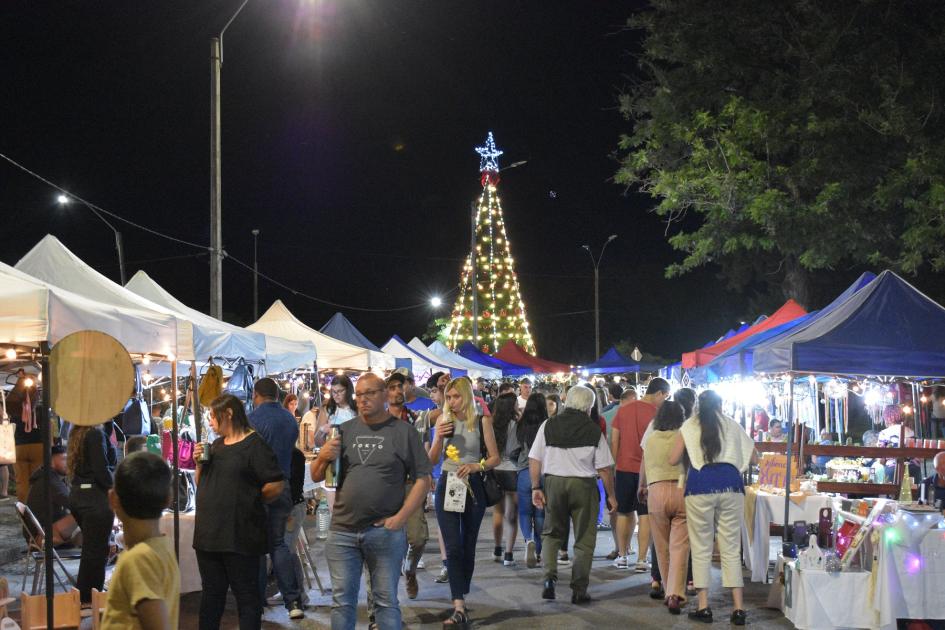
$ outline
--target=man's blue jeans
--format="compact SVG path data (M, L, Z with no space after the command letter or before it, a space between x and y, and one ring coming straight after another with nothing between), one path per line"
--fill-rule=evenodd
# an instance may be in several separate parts
M536 508L533 504L529 468L519 470L517 482L519 522L523 537L527 541L534 541L536 548L536 552L540 557L542 548L542 535L545 515L544 510Z
M272 560L273 570L285 607L289 610L301 597L301 586L297 578L293 559L294 553L287 545L285 539L287 521L293 507L288 486L286 486L281 494L273 502L266 504L267 516L267 524L269 547L268 551ZM265 602L266 574L266 561L264 555L260 564L260 585L262 601Z
M356 626L358 597L363 565L367 567L374 604L375 620L381 630L401 630L402 622L397 593L401 567L407 548L405 529L393 530L373 526L359 532L330 531L326 546L326 556L332 583L331 630L353 630Z

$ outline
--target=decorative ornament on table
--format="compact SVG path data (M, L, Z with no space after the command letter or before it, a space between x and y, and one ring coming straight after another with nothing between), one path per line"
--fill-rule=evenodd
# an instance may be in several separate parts
M825 553L818 545L817 535L811 535L806 549L799 554L799 568L809 570L820 570L824 569Z
M829 549L823 552L823 568L828 573L835 574L840 572L842 567L841 558L837 551L832 549Z

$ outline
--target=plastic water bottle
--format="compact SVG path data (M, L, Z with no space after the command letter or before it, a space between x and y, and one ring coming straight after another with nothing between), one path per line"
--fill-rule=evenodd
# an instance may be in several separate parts
M316 539L321 540L327 540L331 517L327 502L327 499L322 499L319 503L318 507L316 510Z

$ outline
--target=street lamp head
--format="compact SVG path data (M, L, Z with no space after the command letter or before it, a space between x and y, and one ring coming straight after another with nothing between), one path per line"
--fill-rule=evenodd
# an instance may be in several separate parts
M590 248L589 245L585 244L581 246L582 248L590 252Z
M442 304L442 300L439 296L435 296L430 299L430 303L433 308L439 308Z
M259 235L260 231L259 229L254 229L250 231L254 237Z
M68 204L70 200L69 197L63 194L61 194L57 196L57 202L60 204Z
M609 242L617 238L618 235L617 234L613 234L608 238L608 242Z

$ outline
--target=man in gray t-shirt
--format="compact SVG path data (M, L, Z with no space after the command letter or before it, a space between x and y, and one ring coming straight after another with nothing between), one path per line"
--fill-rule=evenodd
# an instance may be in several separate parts
M326 551L332 582L332 628L355 628L362 567L367 566L371 574L376 621L380 628L401 628L401 618L397 595L401 564L406 552L405 525L410 514L422 506L426 498L431 465L416 430L407 423L390 416L385 406L387 395L385 382L369 372L356 383L356 399L359 415L340 426L341 436L326 443L311 466L313 481L323 481L328 466L341 456L341 484L337 492ZM405 491L407 478L416 480L408 495Z

